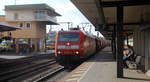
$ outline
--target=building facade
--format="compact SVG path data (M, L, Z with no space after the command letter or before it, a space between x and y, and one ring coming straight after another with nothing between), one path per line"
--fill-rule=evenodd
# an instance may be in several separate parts
M10 33L12 38L13 38L16 50L17 53L21 51L23 47L26 47L26 49L29 49L36 52L39 51L43 51L45 50L45 46L46 30L46 25L56 25L57 23L56 16L60 16L54 9L49 6L45 4L29 4L25 5L9 5L5 6L5 16L0 16L0 22L3 23L18 27L21 29L19 30L6 32L2 34L5 36L10 36ZM27 46L22 46L22 45L26 45Z

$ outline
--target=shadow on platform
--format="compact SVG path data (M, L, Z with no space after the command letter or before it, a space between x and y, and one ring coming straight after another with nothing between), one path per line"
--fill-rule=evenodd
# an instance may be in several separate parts
M139 78L129 77L123 77L123 79L127 79L136 80L146 81L150 81L150 79Z

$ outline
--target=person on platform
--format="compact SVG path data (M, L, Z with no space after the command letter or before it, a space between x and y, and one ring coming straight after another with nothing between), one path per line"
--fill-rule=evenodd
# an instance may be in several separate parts
M126 46L128 47L124 49L124 53L123 60L124 68L128 68L127 61L135 61L134 51L132 47L129 45Z

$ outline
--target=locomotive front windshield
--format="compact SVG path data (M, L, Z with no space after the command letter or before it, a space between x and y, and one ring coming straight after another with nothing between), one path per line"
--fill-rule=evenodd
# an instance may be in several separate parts
M80 37L80 34L78 33L59 33L58 40L58 41L63 42L75 42L79 41Z

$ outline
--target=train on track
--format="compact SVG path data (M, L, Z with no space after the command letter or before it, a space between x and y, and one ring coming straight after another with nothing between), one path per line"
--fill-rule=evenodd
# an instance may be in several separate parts
M72 65L76 64L87 58L92 55L94 55L94 54L102 49L107 46L110 45L110 41L106 40L105 40L102 38L91 35L83 31L79 30L72 30L70 31L59 31L56 36L55 51L55 56L58 63L66 67Z

